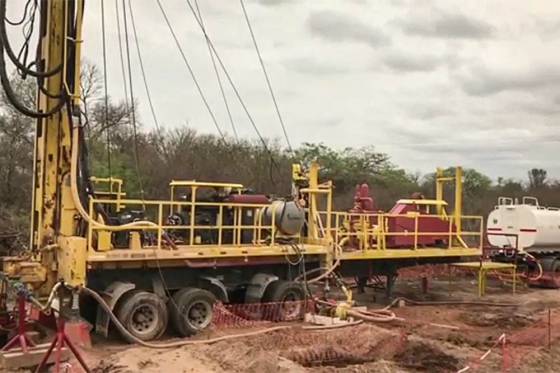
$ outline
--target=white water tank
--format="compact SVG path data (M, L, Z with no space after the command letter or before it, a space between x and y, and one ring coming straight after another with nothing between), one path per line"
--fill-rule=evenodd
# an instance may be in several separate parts
M560 209L556 208L539 206L537 199L532 197L524 197L521 203L510 198L501 197L498 204L488 217L486 229L489 243L493 246L502 248L507 247L516 248L520 250L529 249L560 249Z

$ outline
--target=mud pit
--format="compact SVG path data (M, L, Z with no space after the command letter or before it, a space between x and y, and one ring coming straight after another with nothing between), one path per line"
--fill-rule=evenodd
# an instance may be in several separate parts
M164 372L297 372L454 372L474 362L496 343L499 336L504 333L511 337L513 345L510 360L512 372L555 372L560 363L560 334L560 292L555 290L521 288L515 295L495 282L489 282L488 296L480 300L476 295L476 286L470 278L456 279L451 288L446 281L432 281L428 294L421 294L420 281L398 280L395 296L404 296L418 300L452 300L518 303L517 307L494 307L479 305L447 305L407 306L393 309L401 320L379 324L365 323L349 328L310 332L297 327L237 340L231 340L209 345L192 345L169 350L153 350L142 347L125 345L118 339L107 341L97 339L93 349L85 352L90 365L95 373ZM541 337L546 334L544 325L540 322L548 309L552 308L552 314L559 324L550 352L540 347L547 343ZM476 366L478 372L500 371L502 360L500 348L495 348L482 363ZM357 302L370 308L378 308L387 303L381 293L374 294L371 288L364 294L355 294ZM267 327L262 325L256 328L215 329L198 338L202 339L256 330ZM71 363L78 373L77 364Z

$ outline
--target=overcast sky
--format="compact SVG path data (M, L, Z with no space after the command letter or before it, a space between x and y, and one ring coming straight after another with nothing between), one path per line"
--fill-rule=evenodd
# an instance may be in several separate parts
M495 178L499 176L525 178L528 168L545 167L551 176L560 178L560 164L557 160L560 132L557 127L560 110L560 67L559 63L560 1L499 0L489 1L374 1L347 1L246 0L246 6L292 143L321 142L336 147L372 145L391 156L393 162L410 171L431 172L436 166L461 165L478 169ZM167 128L188 124L201 132L217 133L175 45L155 0L132 0L147 76L160 122ZM234 0L198 0L208 32L262 133L282 140L282 134L239 3ZM231 131L205 42L185 0L162 0L173 26L221 128L227 133ZM114 98L122 98L123 90L115 18L115 2L109 0L105 2L109 45L109 91ZM91 0L87 2L83 50L86 58L102 66L100 2ZM131 46L135 94L140 102L141 120L145 128L153 126L133 44ZM244 137L255 138L255 133L228 85L226 91L239 133ZM15 13L20 2L8 1L11 15Z

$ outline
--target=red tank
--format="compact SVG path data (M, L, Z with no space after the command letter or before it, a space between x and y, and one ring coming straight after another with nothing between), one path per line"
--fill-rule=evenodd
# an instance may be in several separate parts
M436 216L418 217L418 232L435 233L432 235L418 235L417 246L447 246L449 239L449 221ZM386 240L387 246L392 248L405 247L414 247L415 220L414 216L389 216L387 219L387 229L389 233L403 233L408 232L408 235L388 235ZM390 210L389 215L406 215L410 212L414 212L420 215L433 215L433 212L428 214L428 205L424 204L416 203L412 200L401 200ZM451 230L455 231L455 227L452 223Z

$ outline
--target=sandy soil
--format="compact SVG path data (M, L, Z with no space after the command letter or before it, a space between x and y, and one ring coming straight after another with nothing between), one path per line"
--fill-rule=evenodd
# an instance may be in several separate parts
M476 285L471 278L455 278L451 284L446 280L432 280L427 294L422 294L419 280L399 280L394 295L425 301L465 300L510 303L516 303L517 307L494 307L483 305L447 305L407 306L393 309L402 320L374 325L369 323L342 329L309 332L297 327L233 341L226 341L210 345L194 345L168 350L156 350L127 345L116 338L108 341L96 339L93 349L85 351L89 364L95 373L162 372L312 372L316 373L337 372L454 372L468 365L476 367L478 372L491 372L500 371L504 362L501 345L496 346L482 363L477 363L479 357L495 344L501 334L505 332L508 342L506 363L511 372L555 372L560 364L560 290L530 289L522 286L515 295L510 289L496 281L490 281L487 296L481 299L476 294ZM378 308L387 302L382 293L367 289L365 294L356 294L357 302L370 308ZM199 338L238 333L259 328L214 329ZM548 338L547 316L549 308L553 319L551 349L547 350ZM76 362L71 362L72 367L77 367ZM68 371L81 371L76 368Z

